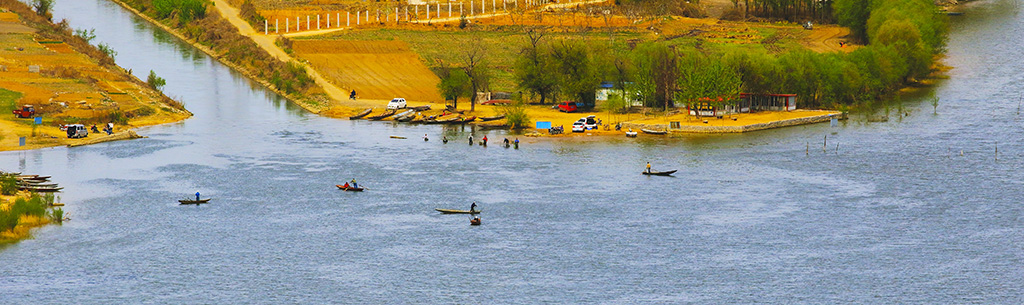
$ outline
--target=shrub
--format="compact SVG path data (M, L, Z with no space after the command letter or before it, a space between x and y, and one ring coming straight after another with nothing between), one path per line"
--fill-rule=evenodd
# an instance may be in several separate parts
M503 114L507 123L508 123L512 129L528 127L531 122L526 109L526 105L521 101L517 101L517 102L500 106L499 113Z
M0 192L4 195L12 195L16 193L18 189L17 182L16 178L12 175L5 175L0 178Z

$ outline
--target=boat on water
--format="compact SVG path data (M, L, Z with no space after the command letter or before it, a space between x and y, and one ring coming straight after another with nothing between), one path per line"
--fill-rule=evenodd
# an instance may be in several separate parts
M435 210L443 214L477 214L481 213L481 210L475 210L471 211L467 210L445 209L435 208Z
M369 114L372 110L372 108L368 108L357 114L353 116L350 116L349 119L359 119Z
M650 134L663 135L668 133L668 131L666 130L658 130L640 129L645 133Z
M368 119L371 120L381 120L385 118L389 117L395 114L397 112L394 110L390 110L382 114L374 116L370 116L366 118Z
M628 137L634 138L637 137L638 133L634 131L628 131L624 134Z
M481 225L481 220L479 217L475 217L470 220L470 225L473 226L477 226Z
M666 171L654 172L656 171L649 172L645 171L641 173L644 175L648 175L665 176L669 176L678 171L676 170L672 170L670 171Z
M480 117L479 119L484 122L488 121L499 120L505 118L505 115L496 115L498 116L484 117Z
M354 188L349 186L343 185L335 185L340 189L346 191L357 192L361 192L365 189L361 187L358 187Z
M35 192L57 192L63 189L62 187L27 187L21 186L23 187L19 187L19 190L25 190Z
M205 199L196 200L188 199L182 199L178 200L180 204L181 205L185 205L196 204L194 205L204 204L208 203L212 198L207 198Z

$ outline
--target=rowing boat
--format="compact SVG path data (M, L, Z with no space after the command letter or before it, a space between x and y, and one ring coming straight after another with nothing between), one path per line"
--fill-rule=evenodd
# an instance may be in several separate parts
M498 116L485 117L481 117L479 118L480 120L485 122L488 121L497 120L505 118L505 115L496 115Z
M407 107L410 109L417 111L424 111L432 109L430 105L424 105L422 106Z
M395 121L404 122L409 122L413 120L420 115L419 114L418 112L412 114L397 118L395 118Z
M645 133L652 134L663 135L668 133L667 130L658 130L640 129Z
M205 198L207 199L196 200L186 199L182 199L178 200L180 204L180 205L184 205L195 204L195 205L204 204L208 203L212 198Z
M463 124L467 123L472 122L478 117L474 116L472 116L462 119L457 119L453 121L450 121L450 123L461 123Z
M653 172L649 172L645 171L641 174L648 175L667 176L669 176L677 171L678 170L670 170L672 171Z
M340 189L346 191L359 192L361 192L365 189L361 187L354 188L349 186L341 185L335 185Z
M395 115L393 119L397 121L398 121L410 115L412 115L417 111L410 109L400 113L397 115Z
M372 108L368 108L358 114L349 117L349 119L358 119L363 117L369 114L372 110Z
M435 208L435 210L443 214L477 214L481 213L481 210L475 210L471 211L467 210L444 209Z
M25 187L23 186L18 188L21 190L25 190L35 192L57 192L63 189L62 187Z

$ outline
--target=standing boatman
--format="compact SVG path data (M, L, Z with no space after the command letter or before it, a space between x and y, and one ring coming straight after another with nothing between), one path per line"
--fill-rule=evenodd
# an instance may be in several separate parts
M473 213L475 213L476 209L475 211L476 206L477 206L475 202L473 202L469 211L470 211L471 215Z
M651 173L651 166L650 162L647 162L646 167L646 169L647 173Z
M199 201L200 199L200 192L196 192L196 201Z

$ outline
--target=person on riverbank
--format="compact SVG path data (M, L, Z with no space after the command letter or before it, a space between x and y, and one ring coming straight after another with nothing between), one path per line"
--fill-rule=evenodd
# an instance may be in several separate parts
M650 162L647 162L646 167L646 169L647 173L651 173L651 166Z
M353 90L351 90L350 95L350 99L352 100L356 100L356 92L353 88Z

